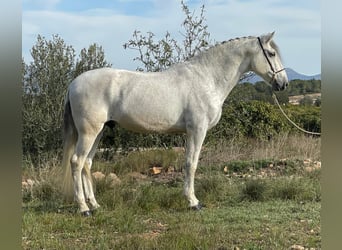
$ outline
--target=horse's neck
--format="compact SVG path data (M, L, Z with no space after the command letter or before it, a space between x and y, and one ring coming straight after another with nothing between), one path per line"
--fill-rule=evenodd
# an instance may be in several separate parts
M227 97L230 92L233 88L238 82L242 75L246 72L250 70L250 59L248 55L246 48L245 50L246 45L240 44L237 41L236 44L227 44L217 45L221 47L212 48L212 51L209 51L200 58L195 63L201 64L201 67L206 68L205 74L210 74L211 79L214 79L213 83L217 93L220 95L220 99L222 104ZM206 82L205 85L210 83Z

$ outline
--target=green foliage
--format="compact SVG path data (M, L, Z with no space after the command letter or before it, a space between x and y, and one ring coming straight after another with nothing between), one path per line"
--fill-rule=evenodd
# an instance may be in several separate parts
M311 79L313 80L292 80L289 85L287 91L289 95L290 96L307 94L312 93L320 93L321 91L321 80L317 80Z
M257 100L267 102L274 104L272 96L272 90L270 86L265 82L261 81L254 84L247 82L242 83L235 86L229 95L227 101L230 102L246 101ZM304 94L317 93L321 92L321 80L291 80L289 86L285 91L277 92L278 101L282 104L287 104L289 101L289 96L300 95ZM308 104L312 105L312 101L304 100L304 104ZM320 106L320 101L319 99L316 106Z
M74 73L74 78L75 78L82 73L89 70L105 67L111 67L111 64L109 63L105 60L105 56L103 48L95 43L88 47L88 49L83 48L80 53L79 57L76 62Z
M285 111L290 118L291 119L297 124L301 127L308 131L315 132L321 132L321 107L313 106L305 106L287 105ZM293 132L297 129L293 128Z
M173 64L179 62L181 59L181 49L178 44L176 40L172 38L169 32L167 32L164 38L158 41L154 41L155 34L151 32L147 32L146 36L141 33L141 31L135 30L133 33L133 38L123 45L125 49L129 48L131 49L135 49L139 52L139 56L136 57L132 60L139 61L143 64L143 68L138 66L137 71L143 71L154 72L161 71L169 67Z
M110 66L104 59L104 53L101 47L95 44L91 45L88 50L84 49L81 52L79 57L76 62L75 51L72 46L66 44L62 38L57 35L52 36L52 40L48 40L42 36L38 35L36 44L32 48L31 53L33 61L27 66L23 59L22 81L23 123L22 144L24 157L28 158L35 163L40 164L41 159L46 159L50 155L60 151L62 147L62 123L64 108L64 100L66 92L68 86L75 77L85 71L91 69L106 66Z
M229 94L227 100L225 101L229 103L240 102L245 102L258 99L257 98L257 91L255 87L256 86L250 83L246 82L245 83L237 84L232 90ZM265 85L267 84L265 83L264 83Z
M266 191L265 181L264 181L260 179L251 179L247 180L244 186L241 191L241 197L243 200L256 201L260 201L264 200L265 196L264 198L265 189Z
M287 123L284 120L282 116L278 111L275 106L271 105L271 104L259 101L247 102L231 103L224 106L220 122L212 130L208 135L209 139L207 140L217 140L217 138L236 138L247 137L261 139L263 140L268 139L277 134L289 130Z
M261 159L263 160L248 161L244 161L238 160L229 162L228 167L229 165L229 170L235 172L247 172L251 169L256 170L258 170L262 168L267 168L269 165L275 163L273 162L275 161L271 160Z
M316 181L311 180L308 178L281 178L269 184L269 190L270 188L269 196L275 199L288 200L294 200L303 202L304 201L310 201L321 202L321 187L319 181L319 177L316 176ZM316 171L318 175L320 171Z
M311 97L309 96L304 96L304 98L300 100L300 105L309 106L311 106L313 103L313 101Z
M53 36L52 40L48 41L43 37L38 35L36 45L32 48L31 53L33 60L30 64L26 66L22 84L23 88L22 96L23 102L23 133L22 138L24 155L27 154L33 158L61 147L61 136L55 135L61 135L62 119L64 98L66 88L73 78L72 73L74 65L75 52L73 48L65 44L63 40L58 36Z

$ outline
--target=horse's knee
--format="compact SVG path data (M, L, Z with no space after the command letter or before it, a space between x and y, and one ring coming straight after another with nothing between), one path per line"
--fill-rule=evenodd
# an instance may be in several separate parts
M71 161L71 166L72 168L76 168L78 164L78 158L76 154L75 153L72 157L70 163Z
M74 178L80 174L81 174L83 167L80 161L80 157L79 157L75 154L74 154L71 159L71 171Z
M71 166L73 171L75 171L79 170L79 171L83 168L83 164L88 164L88 162L86 161L84 161L84 158L80 156L77 156L77 154L74 154L72 157L70 163L71 161ZM82 160L83 159L83 162Z
M90 171L92 164L92 159L91 158L87 158L85 162L86 168L87 166Z

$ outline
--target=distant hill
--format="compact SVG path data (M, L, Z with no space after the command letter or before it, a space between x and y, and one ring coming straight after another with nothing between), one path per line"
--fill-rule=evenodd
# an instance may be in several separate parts
M287 74L288 78L289 81L297 79L302 80L310 80L314 79L317 80L321 80L321 74L318 74L310 76L302 74L301 74L290 68L286 68L285 70ZM246 82L255 83L263 80L262 78L254 73L252 75L240 82Z

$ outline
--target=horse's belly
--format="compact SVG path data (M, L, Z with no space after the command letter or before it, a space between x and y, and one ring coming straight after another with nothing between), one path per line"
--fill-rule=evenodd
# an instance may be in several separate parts
M151 133L155 132L160 133L180 133L185 132L185 126L181 120L182 119L173 119L155 115L146 114L144 111L140 113L136 113L133 115L128 114L124 115L117 121L119 125L126 129L137 132Z
M155 82L149 84L142 82L138 84L129 83L116 90L116 94L111 103L111 112L113 112L115 119L121 126L130 130L141 132L157 132L161 133L180 132L185 131L185 126L183 117L185 102L184 93L180 93L178 88L173 85L159 84Z

